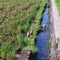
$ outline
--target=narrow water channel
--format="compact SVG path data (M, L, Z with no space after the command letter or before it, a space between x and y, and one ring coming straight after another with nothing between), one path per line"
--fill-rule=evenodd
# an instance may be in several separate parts
M46 25L46 30L39 33L38 37L37 38L36 46L38 49L37 56L37 60L48 60L49 52L48 44L49 42L49 31L50 33L49 28L49 21L48 12L48 8L46 8L42 16L42 20L41 25L42 27L45 23Z
M46 27L46 30L43 31L39 33L39 35L37 37L36 47L38 48L37 54L38 55L33 54L35 55L34 57L32 54L32 58L31 56L29 60L41 60L48 60L49 54L49 50L48 46L49 40L49 34L50 36L49 31L50 33L49 24L49 19L48 14L48 10L47 6L42 16L42 20L41 25L42 27L45 23ZM16 60L20 60L20 58L18 57L16 57ZM36 58L36 56L37 56L37 59Z

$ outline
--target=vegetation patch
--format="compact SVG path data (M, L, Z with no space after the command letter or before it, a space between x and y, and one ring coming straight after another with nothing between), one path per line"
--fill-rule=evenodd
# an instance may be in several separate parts
M10 60L14 60L15 55L15 51L19 49L20 48L22 50L31 50L33 53L37 51L36 46L35 48L35 43L34 42L36 37L37 31L38 30L40 29L40 20L42 16L42 13L44 9L44 7L46 4L46 0L0 0L0 44L1 42L0 48L0 52L1 52L0 56L3 60L8 59Z
M55 0L59 13L60 15L60 0Z

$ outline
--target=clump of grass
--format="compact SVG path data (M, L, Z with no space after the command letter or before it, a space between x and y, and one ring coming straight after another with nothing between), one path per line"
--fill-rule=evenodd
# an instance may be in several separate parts
M60 0L55 0L59 13L60 15Z

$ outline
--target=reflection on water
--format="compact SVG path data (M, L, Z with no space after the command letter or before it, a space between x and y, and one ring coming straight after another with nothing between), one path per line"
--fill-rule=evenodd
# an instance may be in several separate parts
M41 24L42 27L44 23L45 25L46 23L46 30L41 32L38 36L37 39L36 45L38 49L37 56L37 60L48 60L49 50L48 46L49 38L49 25L48 12L48 8L46 8L45 12L43 14L43 18Z

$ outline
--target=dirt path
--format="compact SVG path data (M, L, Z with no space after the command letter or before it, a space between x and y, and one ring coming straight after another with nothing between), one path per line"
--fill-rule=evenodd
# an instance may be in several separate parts
M55 0L50 0L51 4L50 13L51 17L50 15L51 20L50 18L51 28L51 33L52 31L51 36L52 40L51 41L51 60L60 60L60 17L55 3ZM57 48L56 46L57 43Z
M54 19L54 23L55 33L56 38L59 38L60 36L60 19L59 15L55 2L55 0L51 0L52 6L52 11Z

